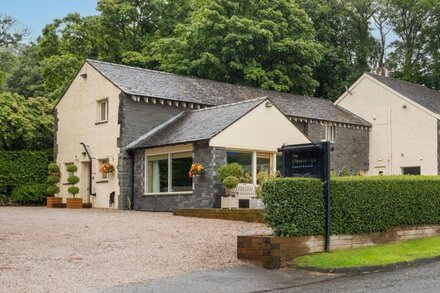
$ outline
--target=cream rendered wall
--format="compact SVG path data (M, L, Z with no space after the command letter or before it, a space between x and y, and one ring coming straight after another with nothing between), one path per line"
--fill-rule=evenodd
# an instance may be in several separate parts
M350 89L351 95L347 92L335 103L368 121L373 125L370 134L369 170L367 175L377 175L381 170L385 174L400 175L402 167L420 166L422 175L436 175L438 171L437 167L437 119L435 114L406 98L367 75L363 75Z
M99 172L98 160L107 158L116 168L119 149L117 145L117 138L120 134L120 126L118 122L119 95L120 90L100 74L89 64L85 63L56 108L58 121L56 137L58 146L57 161L62 171L60 187L60 195L64 198L68 197L66 181L67 175L64 167L65 163L74 162L78 167L78 175L81 181L78 186L81 188L79 196L83 198L83 202L87 202L88 172L86 163L88 159L80 143L84 142L88 147L93 158L92 185L92 192L97 194L90 197L94 207L109 208L109 194L114 191L116 196L113 208L117 208L119 189L117 177L117 167L115 172L109 175L108 181L99 183L101 176ZM108 98L108 123L94 124L98 121L97 114L97 101ZM80 77L82 73L87 73L87 78Z
M277 149L284 144L293 144L310 143L309 139L298 130L275 106L267 107L265 101L261 104L210 140L210 146L217 147L224 147L230 149L238 149L262 151L273 152L277 152Z

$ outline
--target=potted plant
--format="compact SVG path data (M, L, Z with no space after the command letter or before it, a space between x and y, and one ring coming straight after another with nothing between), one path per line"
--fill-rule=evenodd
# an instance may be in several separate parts
M67 208L82 208L82 198L75 198L76 194L80 193L79 192L79 187L75 186L75 184L79 183L80 180L78 176L75 175L75 172L77 172L77 166L73 164L71 164L67 166L67 171L72 174L67 179L68 182L71 186L67 189L69 193L74 197L72 198L68 198L67 201Z
M233 197L231 191L233 188L237 187L239 183L239 179L237 177L233 176L229 176L224 179L222 183L225 188L225 194L226 195L221 198L221 207L224 208L238 208L239 206L239 200L237 197Z
M104 162L106 163L103 163L100 167L99 171L104 174L107 174L112 173L116 170L115 169L114 165L113 165L108 162Z
M204 170L204 167L199 163L193 163L190 168L189 173L189 177L198 177L203 174Z
M59 183L60 179L60 171L59 166L55 163L50 163L48 166L48 171L47 184L49 185L47 189L47 207L51 208L55 205L53 204L58 205L62 203L62 197L56 197L55 195L59 193L60 190L57 184Z

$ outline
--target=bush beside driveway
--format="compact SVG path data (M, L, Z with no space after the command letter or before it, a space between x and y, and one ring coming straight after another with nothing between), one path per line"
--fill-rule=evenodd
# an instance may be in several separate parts
M271 229L262 224L207 219L176 217L168 213L155 213L128 211L90 209L84 210L49 209L42 207L0 207L0 292L76 292L92 287L111 286L129 282L138 282L163 277L173 276L190 272L232 266L240 263L236 258L236 235L264 234L271 233Z

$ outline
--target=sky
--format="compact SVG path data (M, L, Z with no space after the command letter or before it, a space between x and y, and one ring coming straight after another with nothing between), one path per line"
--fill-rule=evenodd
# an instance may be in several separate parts
M77 12L84 16L95 15L99 13L95 10L97 0L0 0L0 14L5 14L13 17L19 21L23 25L27 26L30 30L30 34L25 41L36 41L36 39L40 34L45 25L51 23L56 18L61 18L72 12Z

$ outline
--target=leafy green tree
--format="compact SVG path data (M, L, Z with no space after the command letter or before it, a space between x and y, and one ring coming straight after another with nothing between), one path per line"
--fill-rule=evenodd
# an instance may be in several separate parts
M10 16L0 14L0 47L14 46L21 42L24 36L28 35L28 29L22 26L18 23L16 19Z
M432 62L427 59L439 57L437 52L430 52L428 46L434 44L428 40L438 39L439 36L435 29L438 24L439 18L437 11L440 4L438 0L422 0L418 1L408 0L389 0L390 5L389 16L389 21L394 31L400 38L392 43L394 50L390 55L389 64L395 77L415 82L424 83L423 77L427 64Z
M6 90L8 91L17 93L23 96L28 97L42 96L44 92L44 87L42 78L39 70L39 66L38 47L34 43L29 45L23 46L18 54L18 63L10 74L6 79Z
M58 100L61 96L64 90L68 85L73 78L74 74L78 71L83 61L77 57L71 54L66 54L64 55L54 55L50 57L45 59L41 61L40 69L41 75L43 79L45 95L48 99L53 101Z
M207 0L194 12L189 17L186 24L177 25L173 36L160 39L144 50L144 61L136 54L137 62L143 61L147 66L152 68L226 82L255 86L270 89L301 94L312 94L318 83L312 77L313 69L318 63L321 56L319 52L320 46L314 39L314 30L307 14L292 1L288 0L261 1L251 0L242 1L234 0Z
M4 90L6 80L8 77L12 72L17 64L18 60L17 55L14 53L6 49L2 48L1 50L0 48L0 92L3 88Z
M53 143L53 129L52 104L45 98L26 98L18 94L5 92L0 94L0 149L12 150L19 149L38 149L51 147Z
M316 40L322 45L321 50L323 57L317 67L315 67L313 76L319 83L319 87L316 89L315 96L334 100L355 80L362 74L370 69L370 65L375 56L375 51L376 43L371 34L371 30L369 26L369 19L372 13L371 5L371 1L367 0L340 1L338 0L319 1L309 0L298 0L298 4L305 10L311 19L316 33Z
M38 40L38 50L40 59L47 58L56 55L72 54L80 58L97 58L99 51L99 33L100 35L98 16L92 16L82 17L77 13L71 13L61 19L56 19L51 23L45 26L42 32L42 36Z
M151 42L161 37L169 36L173 32L176 25L184 22L188 15L195 7L196 0L176 0L172 1L158 0L99 0L97 6L97 10L101 12L99 19L101 33L100 34L98 40L100 48L100 57L109 61L113 61L118 62L122 60L122 56L127 52L140 52Z

